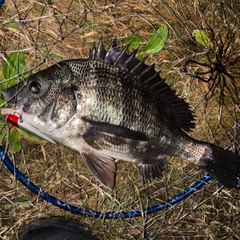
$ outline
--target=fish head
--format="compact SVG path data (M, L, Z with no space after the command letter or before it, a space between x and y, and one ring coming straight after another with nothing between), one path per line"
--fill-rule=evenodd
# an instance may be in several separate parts
M74 114L77 108L77 103L76 96L77 88L68 81L71 77L71 73L67 74L64 64L63 66L56 65L32 75L25 81L18 84L3 91L4 99L14 105L12 109L2 109L2 115L13 114L19 116L22 120L43 131L52 131L64 125Z

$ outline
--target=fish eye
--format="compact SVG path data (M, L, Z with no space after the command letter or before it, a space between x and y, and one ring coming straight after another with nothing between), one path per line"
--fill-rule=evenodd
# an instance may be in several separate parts
M42 86L40 82L38 81L32 81L29 86L29 89L32 93L37 94L41 92L41 88Z

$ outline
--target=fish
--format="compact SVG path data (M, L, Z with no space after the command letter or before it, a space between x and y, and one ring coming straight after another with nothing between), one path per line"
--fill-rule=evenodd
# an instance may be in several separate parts
M152 179L161 177L168 172L170 165L168 158L172 156L187 160L205 171L215 178L224 186L230 189L240 189L240 156L230 151L209 143L192 138L189 133L195 126L194 116L188 103L177 95L155 69L155 65L146 65L146 58L140 60L136 57L137 51L130 52L127 46L122 49L118 48L116 39L106 49L101 39L97 44L93 45L88 58L64 60L31 75L25 80L14 86L10 87L3 91L4 99L13 104L12 108L3 108L1 113L5 116L12 114L17 116L24 122L30 125L55 142L66 146L79 152L83 160L97 181L101 183L106 187L111 188L115 187L116 163L117 159L133 162L137 167L141 183L145 184Z

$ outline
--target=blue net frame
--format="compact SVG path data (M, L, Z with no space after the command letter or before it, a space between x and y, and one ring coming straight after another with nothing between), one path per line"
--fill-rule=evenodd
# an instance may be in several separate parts
M5 1L6 0L0 0L0 8L1 8Z
M85 210L69 204L62 201L52 196L47 193L42 191L35 185L24 176L6 155L2 147L0 147L0 156L1 160L6 167L15 177L19 181L32 192L39 196L44 200L60 208L73 213L76 214L89 217L108 219L130 218L139 217L145 214L150 214L162 210L169 208L178 203L184 199L188 197L198 190L203 187L205 183L206 183L212 179L212 175L207 175L193 185L182 193L172 198L166 202L163 202L157 205L148 208L141 211L139 210L132 210L128 212L108 212L106 213L96 212L89 210Z

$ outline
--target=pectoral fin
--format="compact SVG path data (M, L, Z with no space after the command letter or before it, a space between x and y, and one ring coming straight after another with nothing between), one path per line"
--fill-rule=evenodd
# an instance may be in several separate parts
M132 139L132 140L147 141L148 139L148 137L144 134L137 131L132 130L126 127L121 126L112 124L105 122L98 122L90 120L84 117L83 116L82 120L89 123L92 129L93 127L96 133L98 132L112 135L125 138Z
M112 158L104 156L97 156L93 154L81 153L82 158L86 164L89 169L97 180L98 180L104 185L109 188L113 188L114 186L115 177L116 167L114 160Z
M167 160L168 159L162 158L164 159L159 159L157 163L156 160L150 161L152 160L148 160L148 162L155 162L152 164L138 163L137 165L139 172L140 180L143 185L148 181L148 180L157 178L163 175L161 174L169 169L169 164Z

